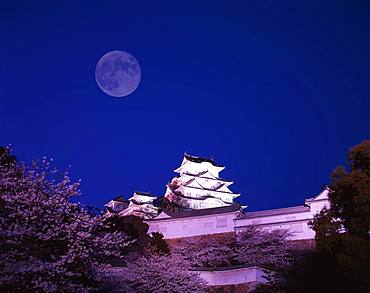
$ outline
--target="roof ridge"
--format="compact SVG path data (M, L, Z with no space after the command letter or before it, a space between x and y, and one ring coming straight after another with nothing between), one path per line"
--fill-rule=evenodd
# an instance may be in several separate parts
M267 211L281 210L285 210L297 208L307 207L304 205L297 205L299 206L284 207L280 208L276 208L264 210L252 211L247 213Z
M135 194L147 196L153 197L157 197L156 196L149 192L146 192L135 190L134 193Z
M121 195L119 195L117 196L111 200L116 201L120 199L124 199L123 200L128 202L128 200L123 197L125 196Z
M185 158L190 161L198 163L207 162L208 162L215 166L216 167L223 167L219 165L218 165L213 158L209 158L197 156L192 155L188 154L185 151L184 156Z
M267 210L263 210L249 212L247 210L244 215L243 218L254 218L272 216L276 216L280 215L291 214L310 211L310 207L303 205L299 205L301 206L297 206L282 208L278 208Z

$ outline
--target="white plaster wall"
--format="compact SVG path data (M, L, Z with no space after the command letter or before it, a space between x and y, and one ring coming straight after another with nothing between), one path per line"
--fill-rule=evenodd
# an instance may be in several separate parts
M213 198L207 198L207 199L199 201L199 200L197 201L189 199L187 199L187 203L188 203L190 208L197 209L203 209L214 208L226 206L230 205L223 202L224 201L217 200Z
M316 215L317 214L324 208L330 209L330 202L327 200L318 200L320 201L316 201L309 203L312 215Z
M182 186L182 191L185 196L196 198L201 197L207 196L211 196L217 198L218 198L226 202L233 202L233 195L231 192L230 194L224 193L208 190L204 190L196 188L190 188L186 186Z
M266 274L260 268L256 267L250 267L248 268L242 268L230 270L220 271L195 271L195 273L198 273L201 278L206 281L208 286L212 286L231 285L249 283L253 282L260 283L265 283L267 282L264 277Z
M221 233L227 233L234 232L234 220L240 212L235 212L221 215L211 215L199 217L172 219L173 218L159 220L145 221L149 226L148 233L157 232L161 232L166 239L188 237Z
M295 240L299 240L314 239L315 233L308 225L309 221L313 219L313 215L309 211L307 212L297 213L284 215L280 215L264 217L260 217L245 219L235 219L235 229L236 233L239 233L246 229L247 226L253 225L269 231L279 229L283 229L288 230L291 234L290 239Z
M157 232L161 232L166 239L188 237L213 234L222 233L228 233L233 232L240 233L249 226L253 225L269 231L277 229L283 229L288 230L291 234L290 240L299 240L314 239L316 233L309 227L308 223L313 217L310 212L299 213L284 215L246 219L236 219L238 212L221 215L212 215L199 217L174 219L172 218L158 220L148 221L149 227L148 233Z

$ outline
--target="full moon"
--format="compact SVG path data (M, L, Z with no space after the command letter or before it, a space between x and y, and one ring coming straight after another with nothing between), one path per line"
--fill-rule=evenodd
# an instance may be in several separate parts
M135 91L139 84L141 79L141 69L137 60L129 53L122 51L111 51L103 56L99 61L96 67L95 78L98 85L103 92L114 97L123 97L128 95Z

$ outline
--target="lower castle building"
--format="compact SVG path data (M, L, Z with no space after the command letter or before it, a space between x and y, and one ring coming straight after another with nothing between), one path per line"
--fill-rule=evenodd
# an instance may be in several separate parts
M127 201L121 196L112 200L105 205L109 214L117 214L121 216L135 215L142 218L149 226L148 233L161 232L166 239L172 239L216 234L233 233L238 234L249 226L256 226L266 230L283 229L290 231L292 240L310 240L315 238L315 232L310 228L309 223L323 208L330 208L328 196L330 189L326 187L317 195L304 201L304 205L291 207L251 212L233 200L241 194L231 192L229 187L233 182L219 177L219 173L225 168L218 165L211 159L192 156L185 154L181 166L175 170L179 175L168 184L165 194L159 198L148 193L137 192Z
M245 211L241 209L240 205L236 204L230 206L190 211L178 212L163 211L157 216L144 222L150 225L148 233L156 232L160 232L168 239L225 233L240 233L249 226L256 226L270 231L276 229L284 229L290 232L292 240L309 240L315 238L315 232L310 228L309 223L320 210L325 207L329 209L329 204L328 197L329 189L325 188L323 191L313 198L307 199L303 205L290 207L252 212Z

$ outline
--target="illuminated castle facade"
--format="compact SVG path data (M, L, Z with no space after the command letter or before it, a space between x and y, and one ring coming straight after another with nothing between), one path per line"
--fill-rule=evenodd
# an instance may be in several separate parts
M220 177L220 173L225 167L219 165L212 159L197 157L185 154L181 164L175 171L178 175L168 184L164 195L159 197L143 192L135 192L128 201L121 196L117 197L106 204L107 215L116 214L123 217L132 215L142 218L149 226L148 233L161 232L167 239L200 236L204 235L229 233L238 234L251 225L267 230L284 229L291 232L291 240L313 240L316 233L310 228L309 223L314 217L319 212L324 208L330 208L328 197L330 190L326 187L317 195L305 200L303 205L291 207L253 212L250 212L234 200L241 194L231 192L230 187L233 182Z

